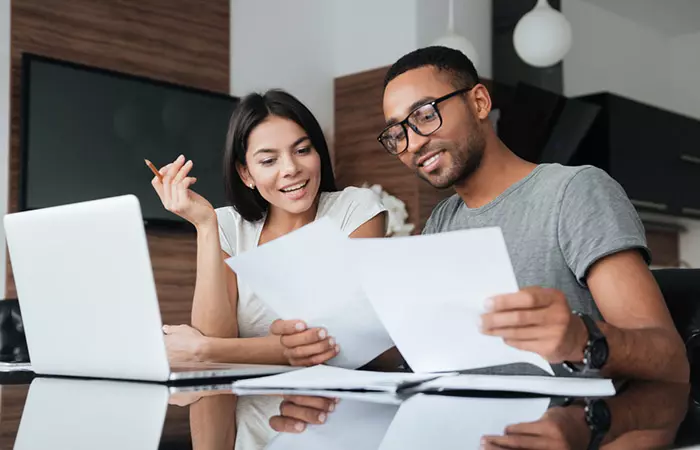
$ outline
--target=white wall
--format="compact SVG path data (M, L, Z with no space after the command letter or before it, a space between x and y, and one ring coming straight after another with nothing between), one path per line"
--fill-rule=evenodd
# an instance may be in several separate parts
M333 61L335 77L356 73L389 65L404 54L414 50L418 44L416 26L416 2L425 0L329 0L334 5L333 24Z
M674 107L677 111L691 116L700 119L700 90L697 85L700 80L700 33L696 33L678 37L670 40L671 64L669 72L671 76L670 82L674 89L672 101Z
M10 1L2 1L0 5L0 218L8 212L8 195L9 177L8 173L10 136L10 80L11 68L10 51L11 47L10 18L11 10ZM5 269L6 263L5 239L4 228L0 226L0 240L3 244L0 254L0 298L4 298L6 285Z
M673 108L672 91L669 76L671 63L670 40L656 31L582 0L562 0L562 11L571 23L573 32L573 42L571 50L564 60L564 91L566 96L574 96L606 90L664 108Z
M477 69L481 77L492 78L492 0L455 0L454 6L455 32L467 38L474 46L479 56L479 65ZM422 47L430 45L437 39L446 34L448 20L449 0L417 0L417 46Z
M428 45L446 31L448 0L251 0L231 0L231 93L238 96L275 87L286 89L307 105L317 117L328 137L332 140L333 130L333 78L389 65L402 55L419 47ZM492 0L455 0L455 31L465 36L475 44L481 60L480 74L491 77L491 20Z
M300 99L314 114L327 134L332 134L333 118L333 62L334 58L332 45L333 23L330 19L333 15L333 2L322 0L298 0L290 1L268 0L231 0L231 65L231 93L240 97L253 91L262 91L272 88L283 88Z

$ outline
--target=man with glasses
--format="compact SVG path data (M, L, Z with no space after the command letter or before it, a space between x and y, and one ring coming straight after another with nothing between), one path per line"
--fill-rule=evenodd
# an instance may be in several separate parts
M593 371L608 377L688 381L689 370L684 348L655 280L647 267L650 258L641 221L622 188L603 171L593 167L568 167L557 164L532 164L516 156L498 137L489 119L492 104L488 90L480 81L472 62L461 52L442 47L428 47L411 52L398 60L386 74L383 101L386 125L377 138L383 147L429 184L439 189L452 188L457 192L437 205L422 232L426 234L473 228L499 226L503 232L521 291L485 300L489 312L482 316L482 333L501 337L510 346L540 354L550 362L558 375ZM291 351L306 351L319 340L310 331L296 332L297 321L277 321L270 330L275 334L300 334L294 340L300 348ZM487 369L492 373L543 374L535 367L520 364ZM459 280L432 280L453 285L460 290Z
M603 171L590 166L568 167L557 164L533 164L519 158L499 139L488 117L492 104L488 89L481 83L472 62L461 52L441 47L428 47L411 52L398 60L386 74L383 101L386 125L377 138L384 148L435 188L454 188L457 193L437 205L422 232L426 234L498 225L503 231L521 291L485 300L489 311L482 316L482 332L503 338L508 345L540 354L553 364L558 373L599 370L604 376L688 381L689 371L685 351L655 280L647 267L650 258L641 221L622 188ZM500 371L528 373L525 367L503 367ZM460 289L458 280L441 280Z

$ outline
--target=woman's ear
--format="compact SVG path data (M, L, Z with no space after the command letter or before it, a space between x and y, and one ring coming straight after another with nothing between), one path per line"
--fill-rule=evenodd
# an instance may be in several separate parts
M241 179L245 185L252 189L256 186L251 176L247 167L239 162L236 162L236 169Z

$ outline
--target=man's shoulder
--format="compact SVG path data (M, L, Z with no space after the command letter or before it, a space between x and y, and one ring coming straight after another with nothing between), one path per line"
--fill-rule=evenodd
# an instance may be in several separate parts
M597 178L603 176L607 176L606 172L596 167L588 165L576 166L569 166L554 163L550 164L544 164L540 166L540 170L536 177L539 185L544 185L547 189L552 188L560 188L565 189L573 180Z

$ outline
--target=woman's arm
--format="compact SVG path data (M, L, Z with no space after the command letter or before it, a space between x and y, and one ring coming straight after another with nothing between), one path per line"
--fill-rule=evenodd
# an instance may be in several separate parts
M289 361L284 354L284 349L281 344L279 336L270 335L265 337L243 338L222 338L208 337L204 339L200 352L200 360L208 362L233 363L266 364L288 365Z
M212 396L206 396L189 406L192 448L196 450L228 450L233 449L236 438L236 415L237 397L229 394L221 394Z
M218 221L215 220L205 226L197 229L197 272L191 320L193 326L207 337L234 338L238 336L237 310L238 295L236 274L223 262L229 256L221 250L218 231Z
M196 359L207 362L265 364L289 364L284 356L279 337L272 336L255 338L238 338L237 307L238 300L237 275L225 264L225 259L229 257L220 247L218 228L212 227L198 231L197 275L192 314L192 325L204 335L197 348Z

